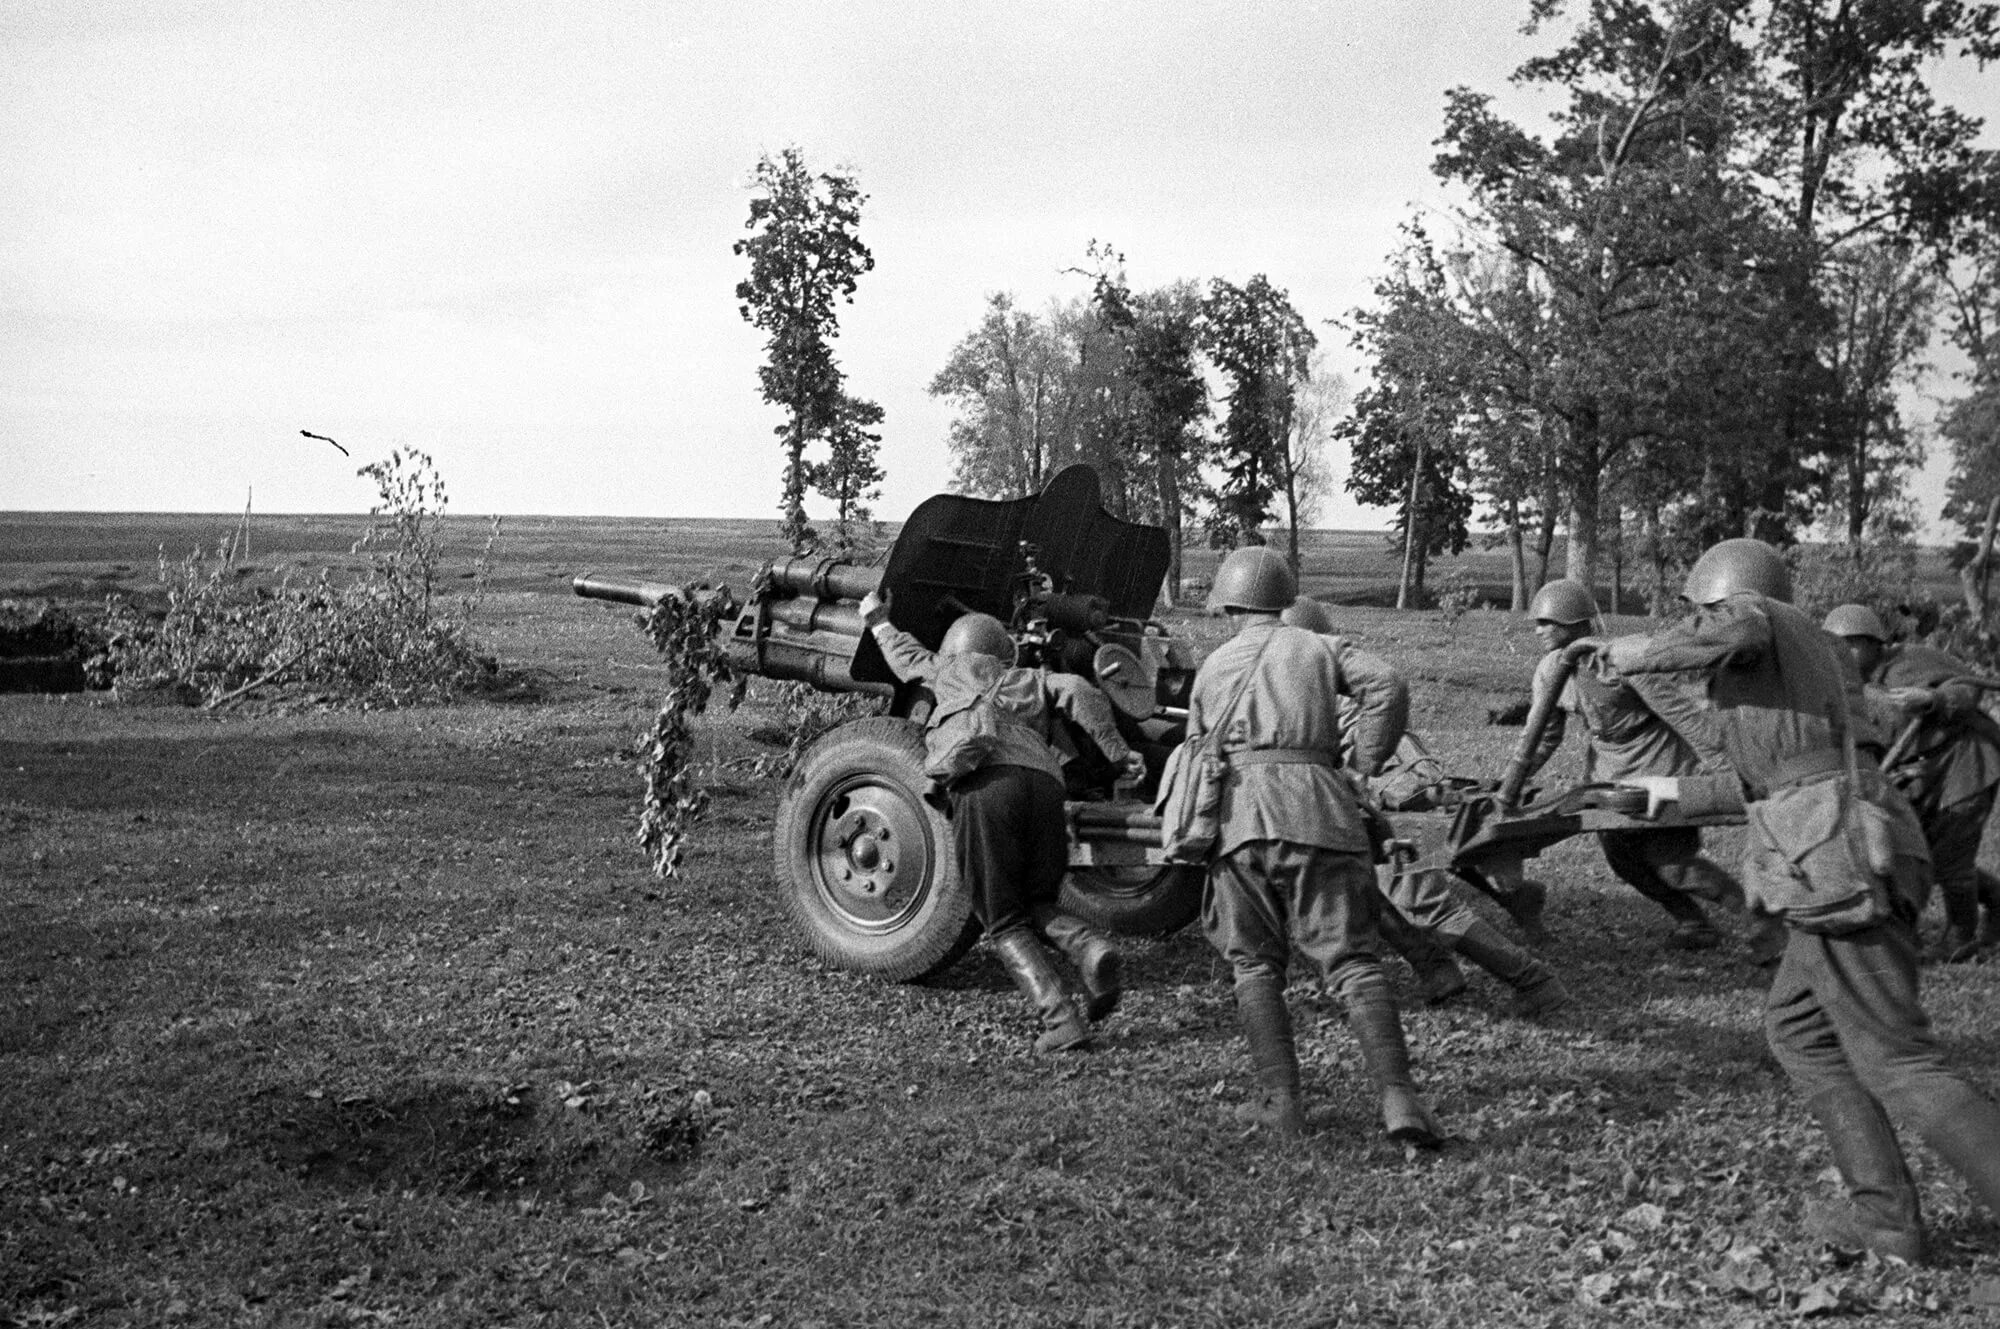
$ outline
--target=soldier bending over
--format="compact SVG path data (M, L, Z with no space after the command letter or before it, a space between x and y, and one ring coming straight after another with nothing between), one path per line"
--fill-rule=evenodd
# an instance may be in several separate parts
M1639 776L1678 776L1699 774L1702 764L1694 749L1623 681L1581 670L1570 677L1527 765L1530 776L1555 755L1565 737L1567 716L1574 716L1587 743L1584 780L1613 783ZM1698 901L1742 908L1742 891L1733 877L1702 854L1702 836L1698 826L1599 831L1598 838L1606 863L1619 878L1676 920L1664 944L1676 950L1709 950L1721 943L1722 937ZM1584 584L1567 578L1547 582L1529 605L1537 636L1547 653L1537 668L1532 690L1537 698L1557 684L1564 647L1590 634L1599 609ZM1772 935L1768 955L1773 961L1782 942Z
M1925 1250L1918 1198L1891 1123L1891 1114L1908 1123L1964 1177L1987 1207L2000 1214L2000 1109L1949 1070L1919 999L1915 924L1930 884L1924 839L1907 804L1866 757L1856 757L1851 671L1836 642L1790 603L1790 575L1775 550L1760 541L1733 538L1708 549L1690 571L1682 596L1696 608L1692 618L1648 638L1585 639L1569 649L1598 649L1619 673L1704 669L1732 774L1637 778L1627 783L1647 790L1651 809L1673 800L1689 813L1743 808L1749 824L1741 880L1753 906L1781 914L1787 925L1786 945L1766 999L1764 1023L1769 1045L1823 1129L1848 1196L1809 1215L1815 1235L1832 1245L1920 1261Z
M1381 926L1384 940L1412 964L1427 1001L1437 1005L1461 995L1468 986L1452 952L1482 967L1513 990L1513 1013L1530 1019L1551 1014L1569 1004L1572 998L1557 974L1530 951L1516 944L1458 897L1447 874L1435 869L1415 870L1394 864L1381 888L1391 907L1383 912ZM1343 657L1353 648L1335 634L1332 617L1318 601L1301 598L1283 613L1285 623L1318 634ZM1388 758L1372 763L1371 772L1378 775L1394 769L1403 735L1398 735ZM1351 741L1349 759L1360 769L1362 759L1358 741ZM1539 902L1531 915L1539 921Z
M1945 914L1945 931L1927 958L1940 962L1963 962L2000 943L2000 882L1976 867L1981 840L2000 788L2000 727L1979 708L1979 689L1951 680L1974 672L1945 652L1922 645L1892 645L1882 619L1863 604L1844 604L1829 612L1822 627L1845 642L1863 679L1871 706L1885 712L1891 734L1914 722L1915 733L1888 774L1916 811L1931 852L1934 876Z
M859 610L898 678L926 683L937 699L926 729L927 751L946 743L969 709L988 697L997 721L994 748L978 767L948 786L957 870L972 889L974 909L992 949L1015 984L1034 1007L1042 1027L1034 1048L1041 1053L1078 1049L1090 1039L1090 1023L1108 1017L1119 1001L1121 958L1107 938L1057 907L1068 856L1061 759L1050 741L1053 708L1075 720L1129 779L1144 776L1143 760L1119 735L1108 699L1088 681L1075 675L1014 667L1015 643L999 620L983 613L967 613L950 624L936 654L889 622L890 595L884 591L865 596ZM1045 937L1075 964L1087 999L1080 1013L1043 943Z

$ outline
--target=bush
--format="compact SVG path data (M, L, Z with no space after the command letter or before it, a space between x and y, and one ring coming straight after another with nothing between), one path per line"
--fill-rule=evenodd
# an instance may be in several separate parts
M1793 603L1817 621L1836 605L1851 603L1868 604L1891 626L1917 613L1925 599L1916 592L1917 549L1905 539L1877 539L1850 543L1801 545L1786 552L1793 576Z
M1467 611L1480 605L1482 598L1480 589L1463 568L1455 568L1443 578L1434 595L1435 606L1454 639L1459 622Z
M490 678L497 666L477 650L471 629L501 528L496 517L473 568L473 587L449 614L439 612L435 590L441 558L445 489L426 453L398 451L358 473L376 480L379 502L370 511L378 520L354 551L368 557L367 571L355 579L337 580L325 568L299 582L290 573L274 588L244 584L233 539L170 563L162 549L157 572L165 610L148 615L128 604L112 604L108 611L112 636L101 662L121 688L169 690L213 708L259 687L282 682L312 686L371 704L399 704L454 696Z

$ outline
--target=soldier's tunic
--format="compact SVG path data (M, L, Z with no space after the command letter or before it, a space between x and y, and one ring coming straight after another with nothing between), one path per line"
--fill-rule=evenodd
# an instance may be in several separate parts
M1955 1116L1994 1110L1947 1068L1919 1000L1914 922L1930 884L1920 830L1906 804L1863 758L1853 766L1848 739L1855 726L1853 668L1835 642L1797 608L1748 592L1737 594L1652 637L1617 638L1608 649L1609 665L1627 676L1667 670L1705 669L1731 774L1681 777L1681 805L1689 813L1744 807L1753 815L1743 870L1744 886L1754 899L1761 874L1782 874L1794 866L1757 824L1758 807L1777 801L1768 817L1813 811L1841 792L1875 801L1894 817L1893 915L1878 923L1834 935L1787 927L1787 943L1766 1000L1764 1022L1768 1043L1804 1097L1856 1084L1930 1138ZM1797 864L1827 873L1832 855L1815 855Z
M1694 748L1625 681L1577 670L1564 682L1558 704L1528 762L1529 774L1541 768L1559 748L1567 732L1566 718L1574 715L1587 740L1583 776L1588 782L1615 782L1639 776L1683 776L1700 774L1704 767ZM1706 917L1695 898L1739 907L1742 893L1733 877L1702 855L1701 831L1696 826L1602 831L1597 835L1606 861L1616 876L1682 923L1706 924ZM1551 651L1538 663L1532 693L1539 698L1553 688L1562 668L1562 652Z
M1260 972L1283 975L1292 943L1335 983L1349 969L1379 974L1378 902L1366 823L1351 788L1338 771L1343 743L1338 700L1343 693L1356 699L1355 765L1372 774L1394 750L1408 717L1408 688L1385 662L1348 644L1273 620L1248 624L1207 659L1198 671L1190 700L1189 733L1205 733L1220 725L1230 768L1202 918L1209 940L1242 977Z
M885 622L872 629L890 667L902 680L924 682L937 700L927 725L927 739L935 741L953 720L990 692L1001 722L996 750L980 767L950 788L955 859L959 872L972 888L975 913L989 934L1028 924L1035 906L1056 901L1068 863L1061 757L1052 744L1054 716L1058 712L1076 722L1114 763L1131 751L1118 731L1109 700L1087 680L1074 675L1008 666L979 652L938 656L905 631Z
M1930 847L1935 881L1950 925L1969 935L1976 926L1982 886L1976 863L1984 829L2000 789L2000 727L1979 708L1980 691L1967 685L1943 686L1951 679L1973 672L1944 651L1918 645L1889 646L1865 682L1882 689L1923 688L1936 690L1935 710L1917 719L1915 737L1889 775L1915 809ZM1886 732L1899 733L1904 719L1892 711L1881 723ZM1988 900L1989 909L2000 908L2000 900Z

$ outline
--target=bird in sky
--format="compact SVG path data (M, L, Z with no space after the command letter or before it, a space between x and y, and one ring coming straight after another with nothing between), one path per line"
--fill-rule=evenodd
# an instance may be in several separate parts
M347 449L332 438L301 429L300 433L307 438L327 442L336 448L345 456L351 456Z

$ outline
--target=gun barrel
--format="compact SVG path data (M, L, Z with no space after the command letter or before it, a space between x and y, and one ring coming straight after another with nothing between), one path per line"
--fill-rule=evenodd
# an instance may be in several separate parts
M772 620L803 632L826 632L859 640L864 628L857 605L839 601L796 598L774 602L769 611Z
M884 570L878 567L859 567L838 559L818 559L797 556L771 563L768 569L770 583L774 590L793 596L810 596L820 600L859 600L879 588Z
M579 596L651 608L666 599L679 596L682 590L678 586L636 578L594 573L584 573L576 576L572 584L574 593Z

